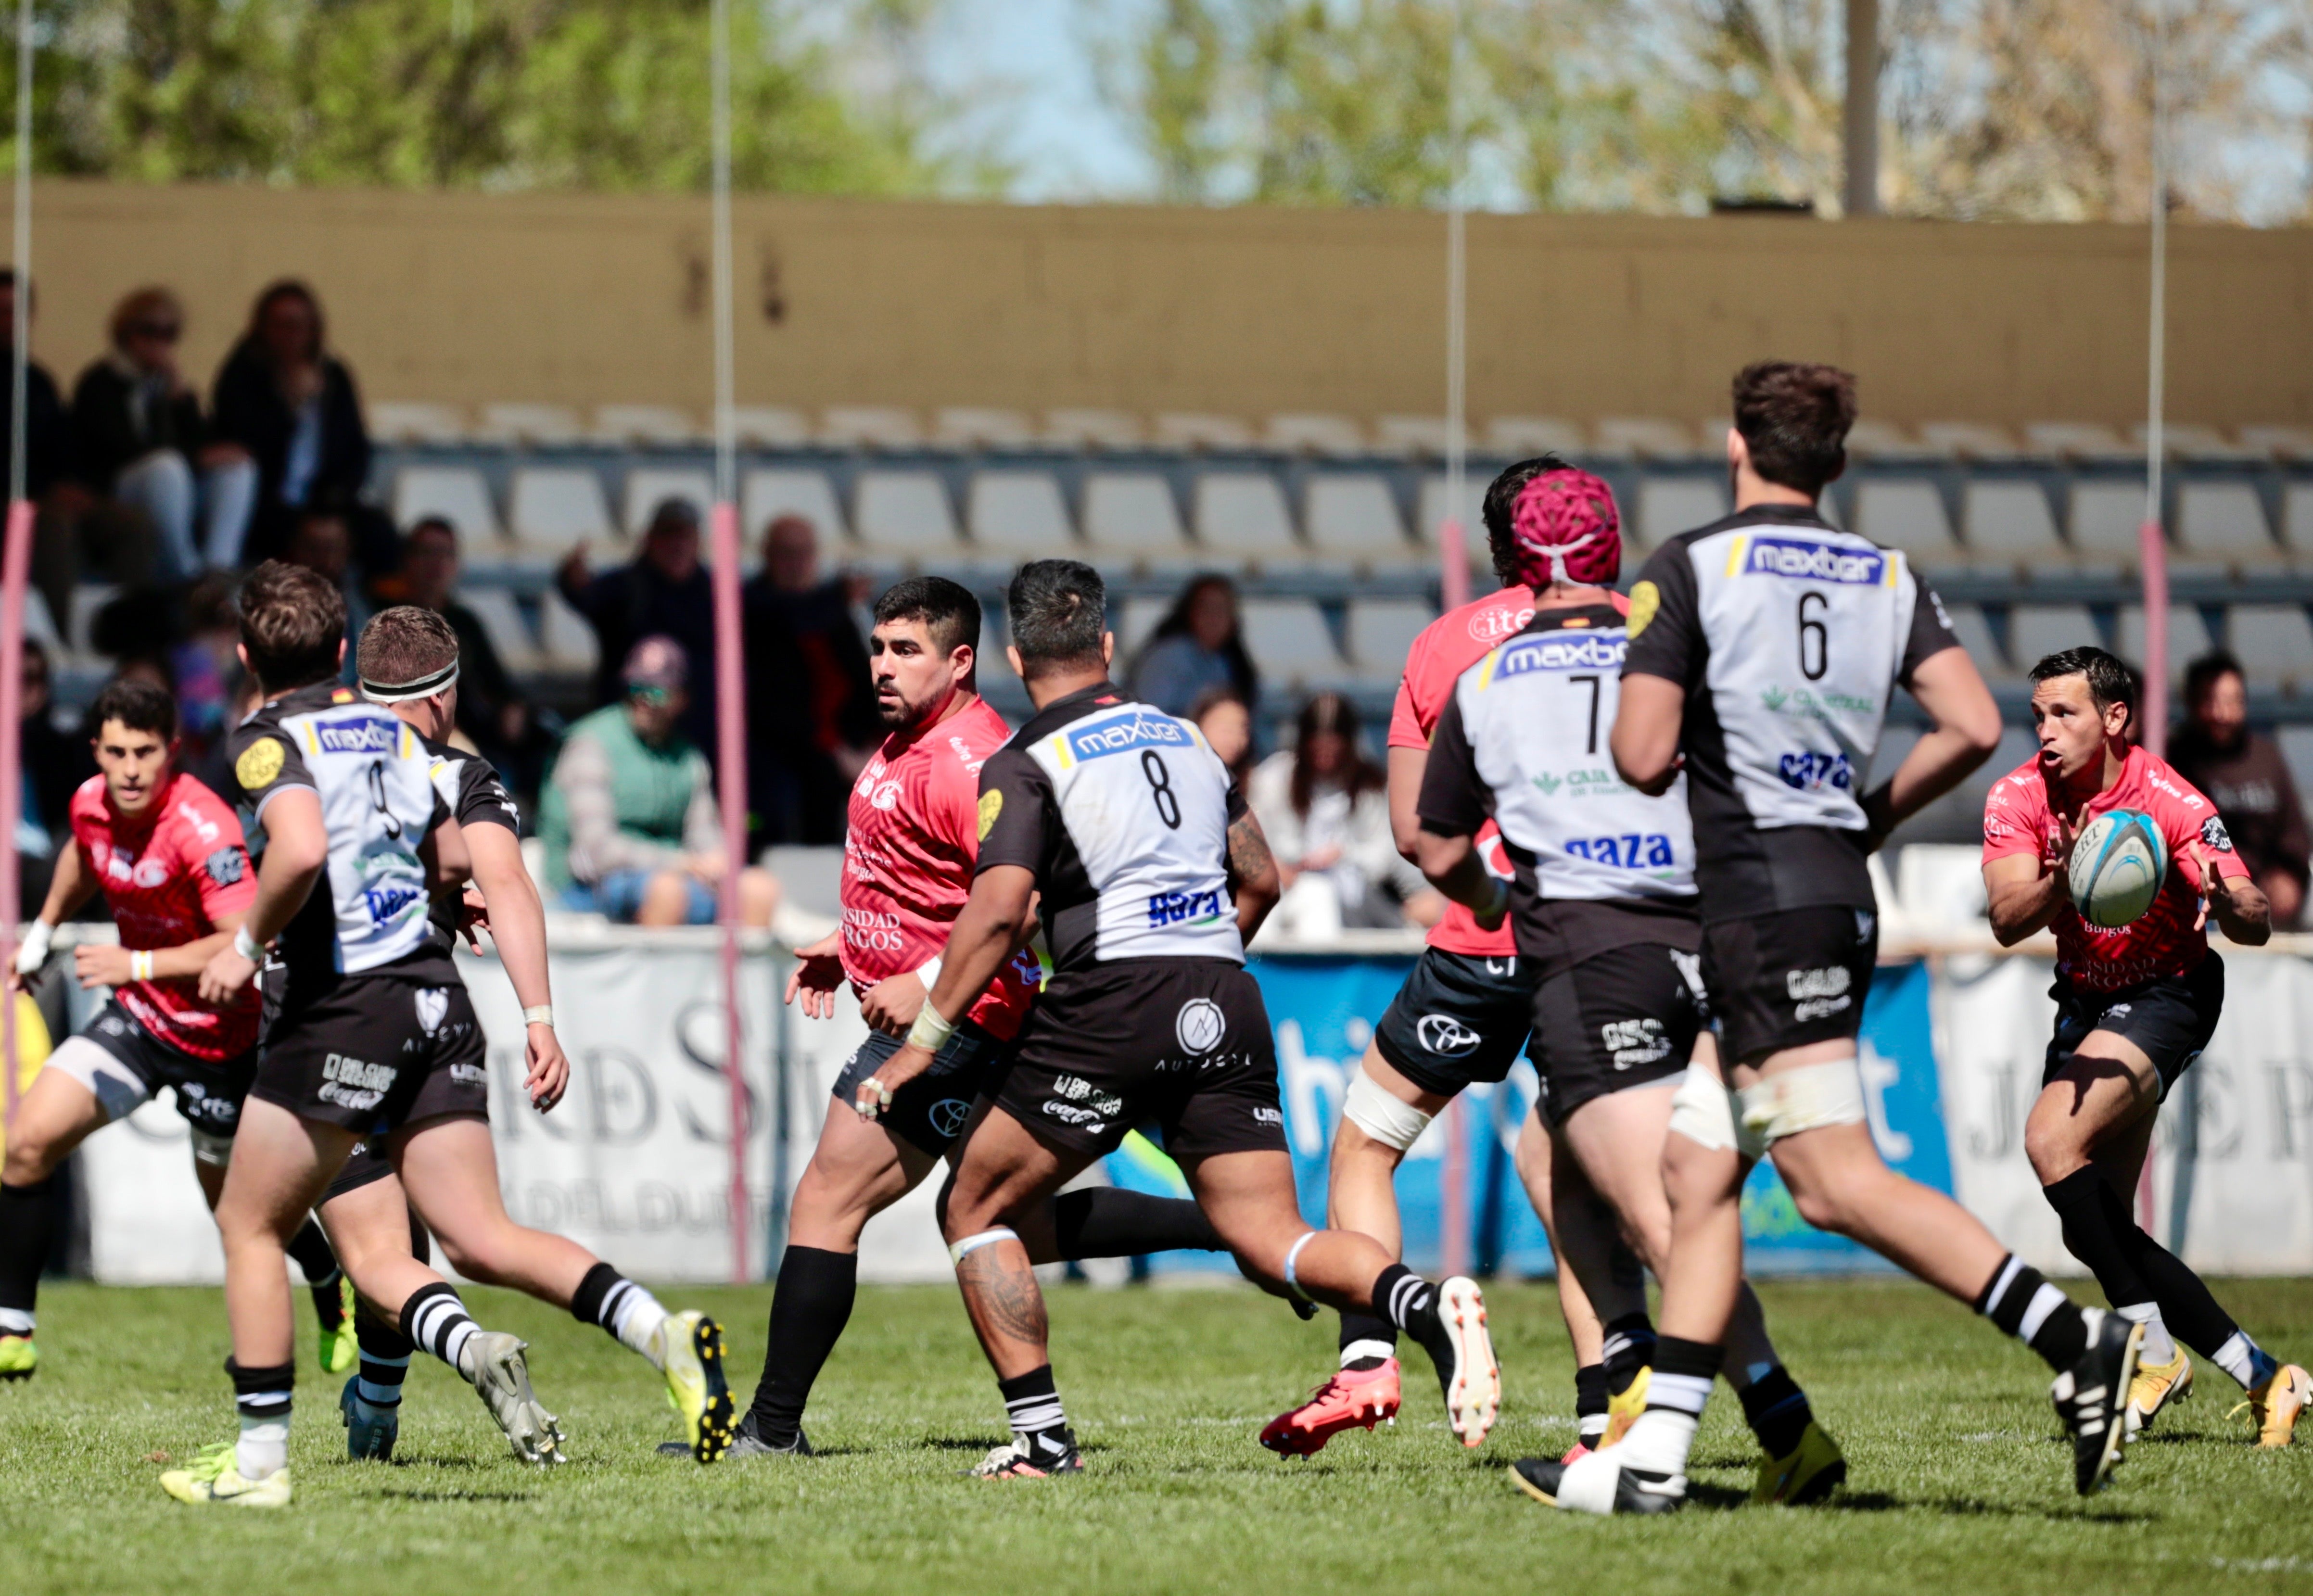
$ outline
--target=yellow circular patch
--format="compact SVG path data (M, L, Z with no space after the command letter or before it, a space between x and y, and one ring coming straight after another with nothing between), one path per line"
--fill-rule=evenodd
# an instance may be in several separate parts
M251 743L237 759L234 767L236 780L245 791L254 792L268 785L280 774L285 763L285 748L278 739L268 737Z
M1660 596L1658 586L1650 581L1640 581L1634 585L1630 596L1630 608L1626 621L1626 636L1634 641L1656 616L1659 607Z
M978 837L982 842L989 835L1000 814L1003 804L1003 795L1000 790L992 790L981 795L978 804Z

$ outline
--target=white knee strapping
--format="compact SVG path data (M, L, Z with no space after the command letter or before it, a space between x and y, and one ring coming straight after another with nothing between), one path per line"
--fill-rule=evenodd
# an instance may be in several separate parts
M222 1136L196 1127L190 1129L192 1153L197 1163L218 1169L226 1169L229 1165L233 1142L231 1136Z
M1302 1250L1319 1232L1313 1230L1304 1233L1289 1249L1285 1259L1282 1271L1283 1279L1295 1294L1305 1301L1311 1301L1298 1285L1297 1267L1298 1257Z
M1724 1084L1713 1072L1701 1065L1691 1063L1673 1098L1669 1129L1710 1150L1737 1151L1755 1160L1762 1150L1740 1129L1737 1094Z
M997 1227L964 1238L952 1244L948 1249L953 1265L959 1265L967 1255L983 1246L1005 1240L1017 1240L1016 1232L1007 1227Z
M1432 1116L1398 1099L1360 1069L1347 1090L1343 1106L1344 1117L1374 1140L1402 1153L1409 1149L1430 1123Z
M1858 1059L1851 1057L1771 1074L1739 1092L1743 1130L1763 1149L1786 1137L1816 1128L1863 1122L1867 1117Z

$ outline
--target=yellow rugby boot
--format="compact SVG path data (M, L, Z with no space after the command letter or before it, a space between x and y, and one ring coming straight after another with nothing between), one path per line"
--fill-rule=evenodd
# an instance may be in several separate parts
M290 1474L286 1465L259 1481L244 1480L235 1467L236 1443L225 1442L203 1448L189 1468L164 1472L159 1479L163 1489L175 1499L191 1504L224 1504L266 1509L288 1505L292 1499Z
M2125 1420L2130 1435L2149 1428L2156 1416L2170 1404L2190 1399L2194 1375L2187 1352L2180 1346L2175 1346L2172 1362L2158 1364L2141 1360L2131 1383Z
M29 1336L8 1335L0 1337L0 1381L21 1381L30 1379L36 1371L39 1360L38 1346Z
M2296 1421L2313 1396L2313 1377L2300 1365L2283 1364L2264 1381L2249 1389L2247 1400L2232 1411L2247 1408L2259 1433L2257 1445L2270 1450L2291 1446Z
M1811 1418L1794 1451L1781 1459L1762 1455L1751 1502L1757 1505L1800 1505L1823 1501L1846 1479L1847 1467L1838 1443Z
M1618 1394L1609 1394L1608 1424L1603 1439L1594 1450L1603 1450L1622 1441L1645 1408L1651 1372L1650 1365L1642 1365L1630 1385Z

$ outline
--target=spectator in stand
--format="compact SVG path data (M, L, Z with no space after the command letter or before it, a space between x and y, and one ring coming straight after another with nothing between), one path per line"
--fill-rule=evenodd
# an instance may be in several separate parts
M286 563L311 569L341 591L346 603L347 647L340 676L350 685L356 680L355 644L374 609L352 574L353 537L347 515L335 510L315 508L298 516L282 557Z
M541 799L540 831L546 844L549 878L565 908L650 927L714 923L726 855L711 773L704 756L679 731L690 675L685 652L672 637L650 636L638 642L622 663L623 697L572 724ZM748 926L767 926L778 898L778 883L766 871L750 867L741 873L741 914Z
M256 465L241 445L209 441L198 394L181 378L175 357L185 319L180 302L166 288L148 287L131 293L115 308L110 328L110 351L84 370L75 389L73 416L84 486L120 509L144 517L156 535L165 578L189 582L208 566L232 567L245 538L259 485Z
M866 653L843 580L820 575L816 528L804 516L776 517L765 529L763 572L744 589L750 715L751 805L768 840L810 845L835 845L843 841L849 787L881 738Z
M1204 691L1217 687L1231 689L1251 710L1258 702L1258 676L1241 639L1236 590L1228 578L1213 573L1195 576L1153 632L1132 667L1130 689L1135 697L1174 715L1186 714Z
M2309 829L2303 806L2283 754L2274 740L2249 729L2244 672L2238 659L2221 650L2193 662L2185 673L2184 696L2188 716L2168 743L2168 761L2214 804L2235 850L2270 903L2275 929L2294 929L2303 913L2309 873Z
M460 668L456 723L479 750L519 791L536 791L535 755L538 728L531 704L514 682L479 618L453 595L460 567L458 533L445 518L431 516L419 520L405 533L400 587L403 601L438 612L458 635Z
M1389 819L1385 773L1359 746L1359 721L1353 706L1339 693L1325 692L1309 698L1298 717L1295 749L1275 754L1253 769L1246 799L1267 837L1285 890L1273 916L1298 938L1324 938L1343 928L1433 924L1443 911L1443 899L1397 851Z
M686 499L668 498L655 506L636 559L596 576L589 571L583 543L572 551L557 572L557 583L563 596L594 628L599 647L593 697L598 706L620 702L623 695L621 665L643 638L669 638L683 652L689 679L698 688L688 695L680 729L690 742L716 757L713 585L700 561L700 525L696 509Z
M1227 770L1233 782L1243 789L1253 768L1253 743L1251 715L1243 698L1228 688L1209 688L1200 694L1188 715Z
M53 873L59 844L70 846L69 806L75 789L96 769L89 745L75 717L59 726L55 712L50 662L43 647L28 638L23 645L20 729L21 814L15 844L20 855L20 919L37 916Z
M207 551L213 565L251 565L286 548L302 514L317 508L345 516L356 561L373 577L390 574L399 564L393 529L386 518L357 503L371 468L371 444L354 379L346 366L327 350L325 321L318 300L305 284L286 278L268 286L254 303L249 329L229 355L215 381L211 432L215 443L234 446L255 463L260 485L247 538L241 548L213 547Z

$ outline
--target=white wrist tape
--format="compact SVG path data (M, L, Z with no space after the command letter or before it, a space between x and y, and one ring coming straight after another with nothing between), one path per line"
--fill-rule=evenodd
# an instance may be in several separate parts
M30 976L44 967L51 949L55 928L44 920L36 918L25 928L15 955L14 969L19 976Z
M525 1024L542 1024L550 1027L554 1024L554 1013L551 1004L525 1007L523 1011L523 1018Z
M907 1036L907 1044L936 1055L950 1038L956 1028L955 1023L942 1017L927 998Z
M952 1244L948 1249L953 1265L960 1265L964 1257L981 1247L1006 1240L1017 1240L1016 1232L1007 1227L997 1227L963 1239Z
M154 952L150 951L133 951L130 954L130 979L134 982L145 982L154 979Z
M1397 1098L1360 1068L1348 1088L1343 1103L1344 1117L1376 1142L1403 1153L1411 1148L1434 1118Z
M254 940L245 923L235 933L233 946L237 954L255 963L262 963L265 956L263 946Z
M915 971L928 994L937 979L942 968L942 958L937 954Z

